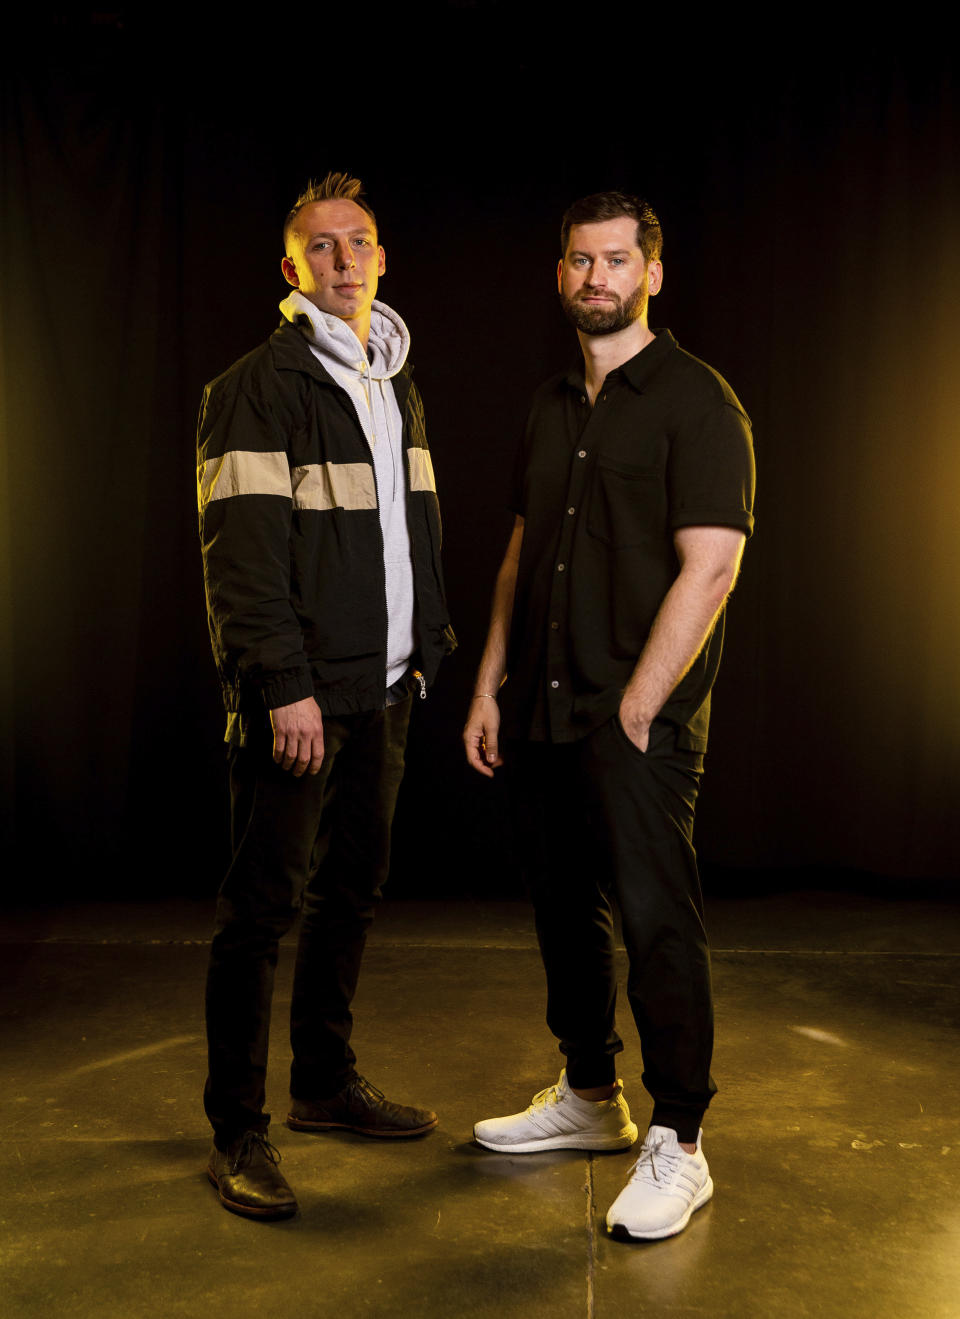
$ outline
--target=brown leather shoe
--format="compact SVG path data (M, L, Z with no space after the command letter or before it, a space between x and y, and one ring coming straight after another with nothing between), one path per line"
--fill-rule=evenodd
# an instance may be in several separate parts
M283 1219L292 1216L298 1209L296 1198L279 1169L280 1154L262 1133L250 1130L231 1144L226 1152L212 1148L207 1169L208 1178L217 1189L221 1203L229 1210L240 1215L265 1220Z
M422 1135L437 1127L438 1116L431 1110L396 1104L386 1099L382 1092L359 1075L336 1095L323 1101L292 1099L286 1126L297 1131L317 1132L338 1128L378 1137L404 1138Z

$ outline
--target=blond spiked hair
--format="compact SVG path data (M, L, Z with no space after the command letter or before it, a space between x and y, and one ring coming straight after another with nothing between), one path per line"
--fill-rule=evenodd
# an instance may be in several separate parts
M371 208L364 198L362 181L344 172L328 172L321 181L310 180L288 213L284 223L283 234L284 248L287 252L289 236L299 213L305 206L318 202L343 199L355 202L371 219L376 230L376 218Z

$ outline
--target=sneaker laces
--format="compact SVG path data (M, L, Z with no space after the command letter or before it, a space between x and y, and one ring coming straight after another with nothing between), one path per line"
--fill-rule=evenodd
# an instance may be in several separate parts
M530 1106L531 1109L538 1108L545 1108L550 1104L555 1104L560 1103L559 1084L555 1083L547 1087L533 1096Z
M564 1105L563 1101L570 1092L563 1093L559 1081L534 1095L526 1111L527 1119L538 1129L549 1135L568 1132L581 1124L581 1119L575 1110L569 1105Z
M278 1165L282 1157L278 1149L269 1141L264 1133L248 1130L244 1135L241 1143L230 1169L231 1174L235 1175L245 1163L249 1163L258 1148L269 1162Z
M674 1182L680 1163L680 1155L683 1151L664 1150L665 1141L664 1137L660 1137L649 1143L645 1142L640 1154L631 1171L630 1181L642 1181L665 1188Z

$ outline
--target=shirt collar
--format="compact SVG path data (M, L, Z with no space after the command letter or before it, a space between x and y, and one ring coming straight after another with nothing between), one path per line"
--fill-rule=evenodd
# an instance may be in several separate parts
M606 378L622 374L634 389L641 393L667 357L677 346L676 341L669 329L653 330L655 338L633 357L624 363ZM572 367L565 376L566 383L579 392L584 392L584 375L582 361L578 366Z
M660 368L668 355L677 347L676 342L669 329L653 330L655 338L634 356L622 365L620 369L628 381L638 392L642 392L653 376Z

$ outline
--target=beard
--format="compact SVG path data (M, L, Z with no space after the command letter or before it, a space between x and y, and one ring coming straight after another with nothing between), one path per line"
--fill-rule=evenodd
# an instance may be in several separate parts
M589 307L580 302L577 297L569 298L561 292L560 299L564 313L577 330L589 335L599 336L616 333L626 328L643 315L648 303L648 275L645 271L642 282L625 301L610 290L605 290L605 295L613 299L613 305L606 307ZM589 291L581 289L581 294Z

